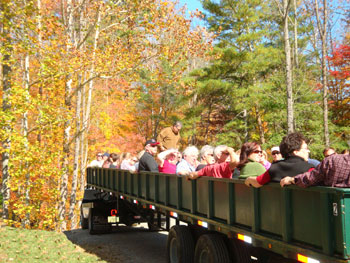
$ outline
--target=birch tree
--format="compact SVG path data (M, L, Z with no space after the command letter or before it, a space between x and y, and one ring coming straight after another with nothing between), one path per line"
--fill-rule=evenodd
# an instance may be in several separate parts
M323 106L323 116L324 142L326 147L329 147L330 142L329 139L328 115L328 103L327 71L326 59L327 55L327 31L328 15L328 11L327 0L322 0L322 16L320 13L319 3L318 0L315 0L315 11L317 22L318 31L320 35L321 45L322 49L321 66L321 76L322 84L323 98L322 102Z
M11 147L11 112L12 109L10 101L11 89L11 66L12 42L10 34L11 22L12 16L8 1L2 1L1 4L1 34L2 38L7 41L2 41L1 48L2 83L3 99L2 110L5 117L6 114L7 118L4 121L3 129L4 131L4 139L2 142L2 177L3 215L3 219L9 219L9 208L8 204L10 197L10 189L8 184L10 179L9 168L9 160L10 156L9 154Z

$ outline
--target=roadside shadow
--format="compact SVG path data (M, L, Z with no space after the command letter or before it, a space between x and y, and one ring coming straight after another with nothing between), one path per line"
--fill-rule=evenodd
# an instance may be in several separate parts
M157 232L148 230L147 226L130 227L126 226L119 226L110 233L108 234L104 234L90 235L88 230L78 229L64 232L68 240L79 247L86 252L95 255L106 262L115 263L123 262L122 263L166 262L166 252L167 232L163 231Z

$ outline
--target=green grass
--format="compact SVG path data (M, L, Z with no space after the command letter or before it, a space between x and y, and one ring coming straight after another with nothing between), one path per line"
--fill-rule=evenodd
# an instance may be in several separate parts
M39 230L32 230L20 229L6 226L0 227L0 262L22 262L68 262L72 263L77 262L107 262L98 258L97 256L86 253L82 248L71 243L64 234Z

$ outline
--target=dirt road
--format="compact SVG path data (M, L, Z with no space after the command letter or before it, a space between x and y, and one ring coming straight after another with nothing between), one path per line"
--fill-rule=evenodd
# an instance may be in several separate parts
M141 224L140 226L131 228L129 227L123 226L115 230L111 234L97 235L89 235L88 230L83 230L81 229L65 232L65 234L69 240L83 249L92 254L98 255L101 259L111 263L162 263L166 262L166 247L167 233L166 231L156 232L149 232L146 224Z

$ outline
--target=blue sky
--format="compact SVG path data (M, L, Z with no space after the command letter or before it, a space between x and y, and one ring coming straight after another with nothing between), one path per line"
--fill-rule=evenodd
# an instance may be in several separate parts
M203 11L202 4L201 5L200 0L179 0L179 2L180 6L184 6L186 3L188 11L195 11L197 9L201 11ZM192 24L193 26L197 26L197 25L201 26L205 26L203 22L196 19Z
M202 6L199 0L179 0L180 4L181 6L182 4L182 6L186 4L188 9L188 10L193 11L191 10L196 10L197 8L202 11Z

